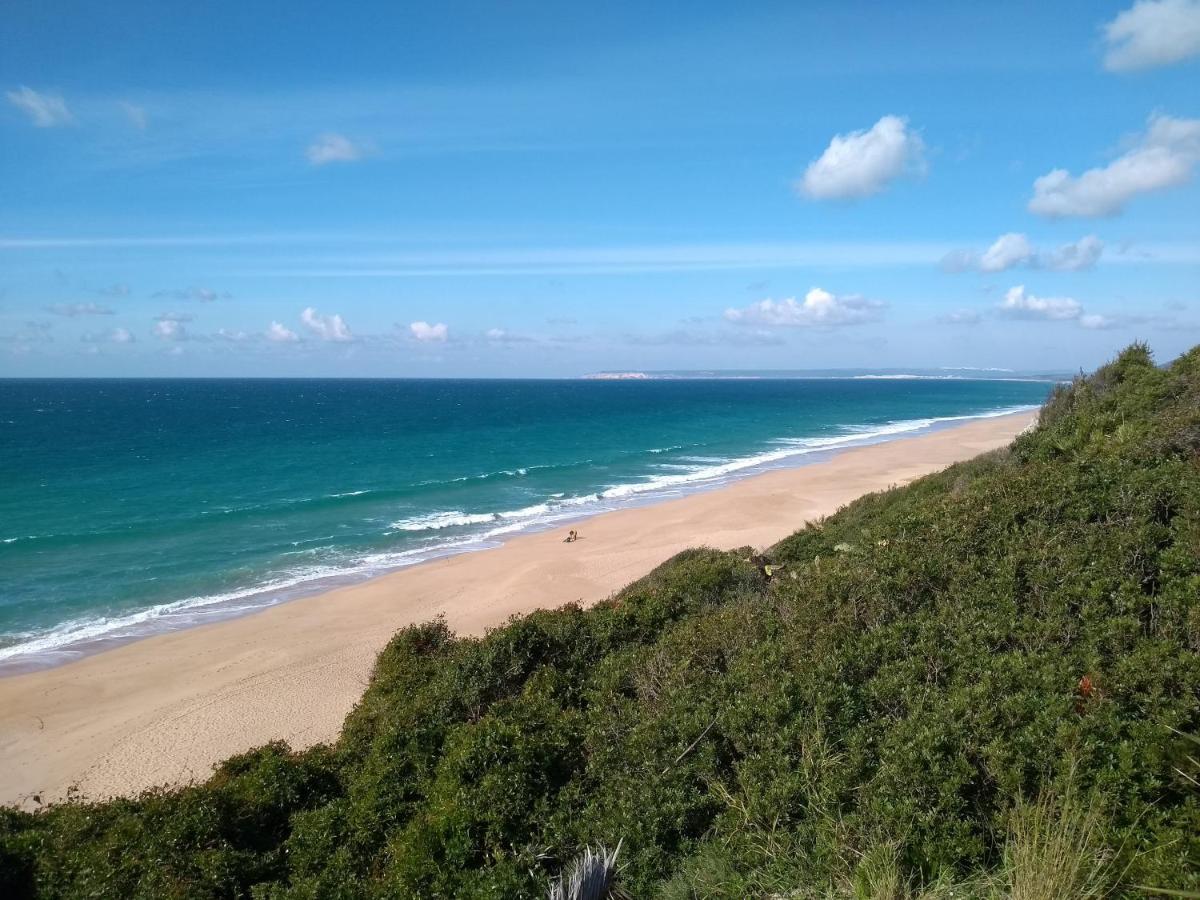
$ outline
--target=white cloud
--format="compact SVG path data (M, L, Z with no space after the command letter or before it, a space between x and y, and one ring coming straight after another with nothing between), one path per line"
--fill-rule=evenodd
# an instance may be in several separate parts
M1039 254L1037 264L1043 268L1059 271L1077 271L1093 267L1099 261L1104 249L1104 242L1094 235L1088 235L1075 242L1062 245L1053 251Z
M24 85L16 90L6 91L8 101L28 115L35 127L46 128L70 124L75 120L63 99L60 95L38 92Z
M998 238L980 257L978 267L982 272L998 272L1029 261L1035 254L1035 250L1026 235L1018 233L1007 233Z
M510 344L523 344L536 342L537 339L531 336L512 332L501 328L493 328L488 330L485 334L486 339L491 343Z
M1079 324L1083 327L1089 329L1106 329L1114 327L1118 324L1116 320L1110 317L1099 314L1085 314L1079 317Z
M187 339L188 335L182 319L173 317L159 317L152 328L152 334L161 340L168 341L179 341Z
M908 128L906 119L887 114L868 130L835 135L822 155L808 166L797 188L810 199L853 199L866 197L880 192L893 180L907 173L922 171L924 146L919 134Z
M349 342L354 340L352 333L340 315L320 316L314 307L306 307L301 314L301 321L313 334L326 341L337 342Z
M731 308L726 310L724 317L728 321L740 324L763 326L807 327L831 327L866 323L878 319L885 304L856 295L838 296L819 288L812 288L800 302L793 297L778 301L768 298L741 309Z
M1127 71L1169 65L1200 54L1200 0L1139 0L1130 8L1120 13L1115 19L1104 26L1104 37L1108 47L1104 61L1105 67L1111 71Z
M1008 290L999 308L1002 313L1013 318L1048 320L1054 321L1075 320L1080 318L1083 312L1082 306L1077 300L1070 298L1043 298L1027 293L1023 284Z
M110 343L123 344L134 343L136 340L135 336L128 330L122 327L116 327L107 332L99 334L86 333L81 336L81 341L89 343Z
M366 151L366 147L355 143L341 134L333 133L326 133L319 136L306 150L306 155L310 163L315 166L336 162L351 162L360 160Z
M56 315L73 318L81 316L102 315L111 315L115 313L111 308L93 303L77 303L73 304L57 304L46 307L46 311Z
M118 106L132 126L140 130L146 130L148 123L148 114L144 107L138 105L128 101L119 101Z
M951 271L977 271L985 273L1003 272L1019 266L1060 271L1075 271L1090 268L1096 264L1103 253L1104 243L1094 235L1086 236L1075 242L1062 245L1051 251L1039 251L1023 233L1008 233L1003 235L982 253L970 250L956 250L944 257L942 263L943 267Z
M277 343L287 343L298 342L300 339L296 333L277 321L272 321L265 333L267 340Z
M1147 130L1132 148L1105 167L1091 169L1076 178L1065 169L1055 169L1034 181L1034 194L1027 206L1031 212L1050 217L1078 216L1093 217L1113 215L1122 211L1126 204L1138 195L1178 186L1189 180L1193 168L1200 159L1200 119L1179 119L1154 114L1149 121Z
M422 342L445 342L448 338L448 326L443 323L431 324L424 321L414 321L409 326L409 330L413 338Z
M1085 329L1109 329L1137 323L1151 323L1156 321L1153 317L1120 315L1114 316L1086 312L1082 303L1072 297L1041 297L1028 292L1023 284L1009 289L994 311L1005 318L1047 322L1072 322ZM960 310L939 317L938 321L944 324L977 324L984 318L980 313L972 310Z
M243 342L252 340L254 336L242 330L231 330L222 327L218 329L214 336L217 339L229 342Z

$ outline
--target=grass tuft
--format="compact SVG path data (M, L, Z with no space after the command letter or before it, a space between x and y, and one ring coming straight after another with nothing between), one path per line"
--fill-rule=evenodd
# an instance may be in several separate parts
M1003 875L1006 887L1002 895L1010 900L1061 900L1067 898L1086 900L1107 896L1111 889L1114 874L1111 853L1105 848L1103 840L1103 818L1096 802L1086 802L1079 797L1072 782L1060 797L1045 791L1036 801L1019 803L1013 814L1004 850Z
M549 900L628 900L628 895L619 885L619 874L618 857L622 846L619 842L611 852L601 845L594 849L589 846L576 858L567 871L551 881L548 896Z

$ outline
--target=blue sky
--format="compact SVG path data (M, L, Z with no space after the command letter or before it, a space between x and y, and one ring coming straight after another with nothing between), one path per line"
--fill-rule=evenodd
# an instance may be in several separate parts
M71 3L6 3L0 51L0 375L572 375L617 369L983 366L1070 369L1096 365L1136 338L1166 360L1200 339L1200 0L978 4L561 4Z

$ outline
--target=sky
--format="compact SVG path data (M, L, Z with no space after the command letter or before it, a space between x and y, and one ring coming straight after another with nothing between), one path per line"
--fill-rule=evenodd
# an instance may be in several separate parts
M1200 0L972 3L461 3L80 2L8 0L0 30L0 376L272 376L563 377L595 372L676 369L937 368L1090 369L1140 339L1164 362L1200 341Z

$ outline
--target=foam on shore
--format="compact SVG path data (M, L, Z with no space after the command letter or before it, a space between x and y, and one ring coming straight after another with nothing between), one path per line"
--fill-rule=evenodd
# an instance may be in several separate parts
M225 619L446 556L491 548L515 534L540 531L624 506L651 503L690 492L715 489L736 479L772 469L802 464L830 451L882 442L962 422L1003 416L1035 409L1026 405L973 414L901 420L878 425L846 427L834 435L776 439L771 449L737 458L685 457L680 462L658 464L659 473L578 496L551 495L542 502L511 510L441 510L392 522L383 534L398 532L428 536L426 543L401 550L352 555L338 561L298 565L257 583L229 591L189 597L126 614L75 619L43 631L8 635L12 643L0 648L0 675L58 664L135 639ZM526 468L474 476L480 478L523 476ZM329 497L357 497L369 492L351 491ZM656 448L646 452L659 453L678 448Z

